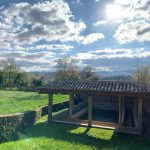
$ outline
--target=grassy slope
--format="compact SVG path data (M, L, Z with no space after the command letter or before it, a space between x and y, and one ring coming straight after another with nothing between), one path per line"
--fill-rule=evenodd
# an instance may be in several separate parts
M11 142L3 143L5 144L0 144L0 149L5 150L60 150L58 149L65 150L92 150L96 149L109 150L107 149L116 150L149 150L150 148L150 141L147 140L140 137L130 135L120 134L118 135L114 134L112 130L104 130L96 128L92 128L88 130L88 129L84 127L80 127L69 125L60 124L52 123L48 125L49 124L42 122L45 121L46 117L45 117L39 121L38 122L35 126L24 131L24 134L20 133L19 132L20 140Z
M22 112L28 110L32 110L48 103L48 96L44 94L40 94L33 92L29 92L11 91L0 91L0 114L9 114L18 112ZM54 103L63 102L61 101L68 100L68 96L67 95L63 95L57 94L59 95L54 95Z

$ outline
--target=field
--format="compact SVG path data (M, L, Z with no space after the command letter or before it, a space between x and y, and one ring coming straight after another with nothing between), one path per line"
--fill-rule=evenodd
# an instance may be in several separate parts
M150 150L150 140L143 137L124 134L115 134L113 130L107 130L95 128L80 127L76 126L56 123L49 123L51 124L46 123L47 115L41 118L33 127L27 128L20 132L18 134L19 139L15 141L12 141L0 144L0 150L58 150L102 150ZM37 93L30 92L4 91L0 91L0 114L7 114L17 112L21 112L27 110L31 110L43 105L47 104L47 95L40 95ZM67 95L54 95L54 103L61 102L69 98ZM55 115L55 113L52 114Z
M95 149L102 150L149 150L150 148L150 141L141 137L131 135L119 134L118 135L114 134L113 130L106 130L95 128L78 127L76 126L61 124L52 123L50 124L45 123L47 116L45 116L36 124L32 127L25 130L24 133L18 133L20 139L16 141L9 142L2 144L0 144L0 149L5 150L60 150L58 149L65 150L97 150Z
M7 114L15 113L18 112L22 112L28 110L32 110L44 105L46 105L48 102L48 95L35 93L36 92L29 92L11 91L2 91L1 89L0 94L0 115ZM63 102L61 101L68 100L68 95L63 95L57 94L59 95L54 95L54 103Z

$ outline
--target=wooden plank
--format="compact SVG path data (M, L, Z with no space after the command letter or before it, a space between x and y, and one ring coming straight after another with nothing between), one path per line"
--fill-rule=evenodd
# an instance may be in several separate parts
M48 94L48 122L51 122L52 118L52 110L53 98L53 94Z
M73 112L73 113L77 113L76 112L81 110L83 108L87 106L87 101L84 101L78 104L79 105L74 105Z
M86 126L86 127L90 125L88 125L88 120L81 120L77 119L79 120L75 119L74 122L72 119L71 121L65 120L52 120L55 122L69 124L75 125ZM116 129L116 124L110 124L106 122L99 122L99 120L96 124L96 122L92 122L91 127L98 128L107 129L111 129L112 130Z
M68 116L68 110L64 110L63 112L59 112L53 116L53 120L58 119L63 117Z
M142 134L140 129L138 128L125 126L119 126L116 130L116 132L127 133L138 135L141 135Z
M69 103L69 116L71 117L73 113L74 101L74 94L70 94Z
M142 129L142 99L140 98L138 98L138 125L139 129L143 130Z
M92 121L92 96L88 96L88 125L91 125Z
M88 107L87 107L83 109L82 109L78 112L71 116L73 117L70 118L74 119L79 117L88 111Z

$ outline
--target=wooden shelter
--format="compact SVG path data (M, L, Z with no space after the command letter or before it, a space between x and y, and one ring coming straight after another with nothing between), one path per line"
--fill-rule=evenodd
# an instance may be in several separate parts
M106 81L100 80L102 81L86 82L53 82L47 87L42 87L39 89L39 93L44 93L48 94L48 121L55 121L59 122L72 123L84 125L105 128L114 129L118 132L122 132L136 134L141 134L143 129L142 122L142 101L146 99L150 99L150 90L141 85L132 82L114 81ZM67 111L60 114L54 118L52 117L53 95L58 93L66 94L70 95L69 103L69 107ZM94 109L112 110L117 112L118 116L118 120L114 123L101 121L102 120L94 121L92 113ZM77 105L74 105L74 95L80 94L83 100L82 102ZM88 115L87 119L80 119L86 112ZM128 116L127 118L126 114L129 110Z

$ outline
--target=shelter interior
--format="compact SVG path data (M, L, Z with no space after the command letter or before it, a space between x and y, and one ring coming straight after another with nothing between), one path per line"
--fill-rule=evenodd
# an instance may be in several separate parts
M102 95L104 96L98 95L86 95L82 94L81 97L82 97L82 101L76 105L75 106L74 99L75 94L70 94L69 105L68 109L63 112L59 113L54 117L52 117L49 113L49 121L53 121L58 122L76 124L86 126L98 127L100 128L113 129L117 132L122 132L136 134L141 135L142 133L142 99L134 98L135 97L121 96L116 96L110 95L112 96ZM51 98L50 101L52 101Z

